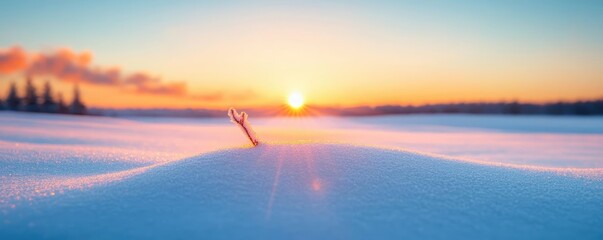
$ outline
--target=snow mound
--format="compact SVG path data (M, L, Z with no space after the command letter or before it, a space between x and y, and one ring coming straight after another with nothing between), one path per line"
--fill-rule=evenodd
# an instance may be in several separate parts
M480 239L502 238L509 239L557 239L597 238L603 235L603 179L561 175L557 172L495 166L450 160L416 153L348 145L305 143L307 144L263 144L258 147L224 150L149 168L119 181L32 200L27 206L3 210L0 238L9 239L32 237L62 238L215 239L362 239L447 238Z

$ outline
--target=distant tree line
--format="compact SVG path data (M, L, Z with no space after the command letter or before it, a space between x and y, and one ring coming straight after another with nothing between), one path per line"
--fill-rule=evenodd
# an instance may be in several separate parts
M318 116L322 115L341 116L367 116L390 115L413 114L486 114L509 115L561 115L586 116L603 115L603 99L587 101L565 102L548 103L544 104L522 103L516 101L510 102L476 103L464 103L436 104L413 106L386 105L373 107L368 106L341 108L314 106L306 106L312 109L312 113L307 115L301 114L297 116ZM188 117L192 118L207 117L224 117L224 110L220 109L97 109L90 109L90 114L120 117L133 116L156 117ZM249 108L244 110L251 115L268 117L273 116L290 116L283 112L279 113L278 109L266 108Z
M336 115L353 116L396 114L443 114L448 113L452 114L456 113L465 114L496 114L519 115L579 115L583 116L594 115L603 115L603 99L597 100L569 102L559 102L542 104L522 103L516 101L510 102L486 103L463 103L441 104L435 104L416 106L407 106L389 105L373 107L365 107L338 109L332 109L326 112L332 112Z
M25 96L19 96L16 85L13 81L10 85L7 97L5 100L0 98L0 110L20 111L31 112L55 113L66 114L73 114L82 115L86 114L86 106L80 101L80 92L77 85L74 86L74 93L72 101L69 105L65 103L61 93L59 93L56 99L53 96L52 86L48 80L45 84L41 95L39 95L37 89L33 84L31 78L27 78L25 86Z

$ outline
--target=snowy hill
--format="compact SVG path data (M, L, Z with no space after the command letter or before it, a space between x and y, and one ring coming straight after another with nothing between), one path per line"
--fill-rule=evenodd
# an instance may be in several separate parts
M264 143L249 149L247 138L227 119L195 119L143 118L125 119L2 112L0 116L0 239L41 238L61 239L120 238L285 239L332 238L339 239L462 238L466 239L515 238L601 239L603 223L603 118L475 116L400 116L353 118L254 118L250 121Z
M72 238L114 238L121 237L150 238L178 238L245 239L251 238L298 239L438 238L488 239L493 238L520 239L550 239L597 238L603 235L603 182L599 176L580 177L580 170L556 172L545 170L494 166L441 158L409 152L347 145L309 143L305 144L263 144L256 148L239 148L219 151L165 164L159 164L128 175L122 179L85 190L75 190L51 197L41 198L25 207L18 207L4 211L0 234L7 239L27 237Z

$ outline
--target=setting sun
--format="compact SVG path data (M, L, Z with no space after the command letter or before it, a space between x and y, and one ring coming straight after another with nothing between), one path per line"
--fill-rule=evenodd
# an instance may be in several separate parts
M288 103L292 108L297 109L301 108L304 104L304 99L302 95L298 92L293 92L288 98Z

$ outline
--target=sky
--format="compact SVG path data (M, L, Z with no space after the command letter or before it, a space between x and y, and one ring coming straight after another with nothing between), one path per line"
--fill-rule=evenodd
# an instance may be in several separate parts
M327 106L419 105L433 103L520 100L528 103L603 98L603 1L284 1L25 1L3 1L0 17L0 97L5 98L11 81L23 86L25 76L31 76L37 86L49 81L69 99L75 82L82 88L83 100L88 106L115 108L209 108L273 106L283 104L292 92L300 92L308 104Z

